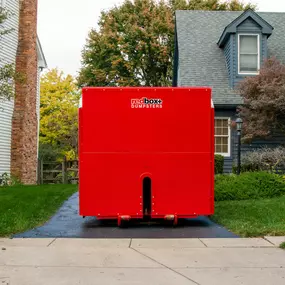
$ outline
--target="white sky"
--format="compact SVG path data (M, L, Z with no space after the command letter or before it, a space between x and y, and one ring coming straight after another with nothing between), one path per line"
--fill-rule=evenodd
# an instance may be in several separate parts
M101 10L107 9L123 2L123 0L39 0L38 21L38 33L49 68L58 68L68 74L76 75L80 67L81 56L81 52L86 40L88 33L92 27L96 27L98 22ZM258 11L285 12L285 0L252 0L250 2L258 5ZM248 2L247 0L243 2Z

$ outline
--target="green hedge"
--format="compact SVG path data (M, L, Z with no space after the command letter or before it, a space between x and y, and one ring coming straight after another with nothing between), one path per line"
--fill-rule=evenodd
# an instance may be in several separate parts
M224 157L221 155L215 155L215 174L221 174L223 173L224 163Z
M252 172L261 171L260 167L258 165L250 164L245 164L241 165L241 172ZM234 165L232 168L233 173L235 173L236 175L237 171L237 166Z
M265 172L249 172L240 174L239 176L233 174L231 175L216 175L215 180L215 201L236 200L246 200L250 199L271 198L280 196L285 195L285 182L284 177L278 175Z

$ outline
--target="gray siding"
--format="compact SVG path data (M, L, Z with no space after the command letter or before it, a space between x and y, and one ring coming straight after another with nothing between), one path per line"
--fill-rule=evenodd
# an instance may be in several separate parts
M228 41L225 46L224 51L226 61L227 71L228 69L229 81L229 86L232 87L233 87L233 75L234 77L233 70L234 58L233 54L234 54L233 50L234 46L234 37L235 36L231 35Z
M261 27L250 17L249 16L243 23L237 27L237 31L240 32L248 32L250 33L261 32Z
M4 36L0 39L0 65L2 65L15 62L17 48L18 34L19 5L19 0L6 0L6 7L13 15L5 22L4 27L7 29L14 29L11 33ZM11 129L13 110L14 103L12 99L11 101L0 102L0 175L5 172L10 173L11 142Z

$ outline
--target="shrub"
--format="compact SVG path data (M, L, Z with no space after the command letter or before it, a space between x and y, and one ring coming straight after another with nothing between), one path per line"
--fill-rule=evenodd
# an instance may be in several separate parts
M238 176L234 174L228 175L217 175L215 178L215 201L236 200L246 200L250 199L271 198L280 196L285 195L285 182L284 177L279 175L266 172L248 172L242 174Z
M254 171L268 171L275 172L285 167L285 148L280 146L276 148L268 148L266 147L248 152L242 154L241 159L241 172ZM233 172L236 173L237 165L236 167L236 161L233 167Z
M0 186L7 187L5 186L10 186L21 185L21 183L19 179L10 175L7 173L2 173L4 174L0 175Z
M215 155L215 174L221 174L223 173L224 163L224 157L221 155Z

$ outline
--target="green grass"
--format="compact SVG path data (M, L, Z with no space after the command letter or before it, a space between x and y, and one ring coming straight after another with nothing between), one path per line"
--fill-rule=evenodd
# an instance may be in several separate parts
M285 235L285 196L280 196L282 197L268 199L237 201L224 201L216 202L215 209L215 213L212 219L225 227L229 230L243 237L256 237L268 235Z
M281 249L285 249L285 242L283 242L280 246Z
M13 234L23 232L43 224L45 222L52 216L67 198L77 191L77 185L42 185L40 186L22 186L0 187L0 236L3 237L9 236Z

